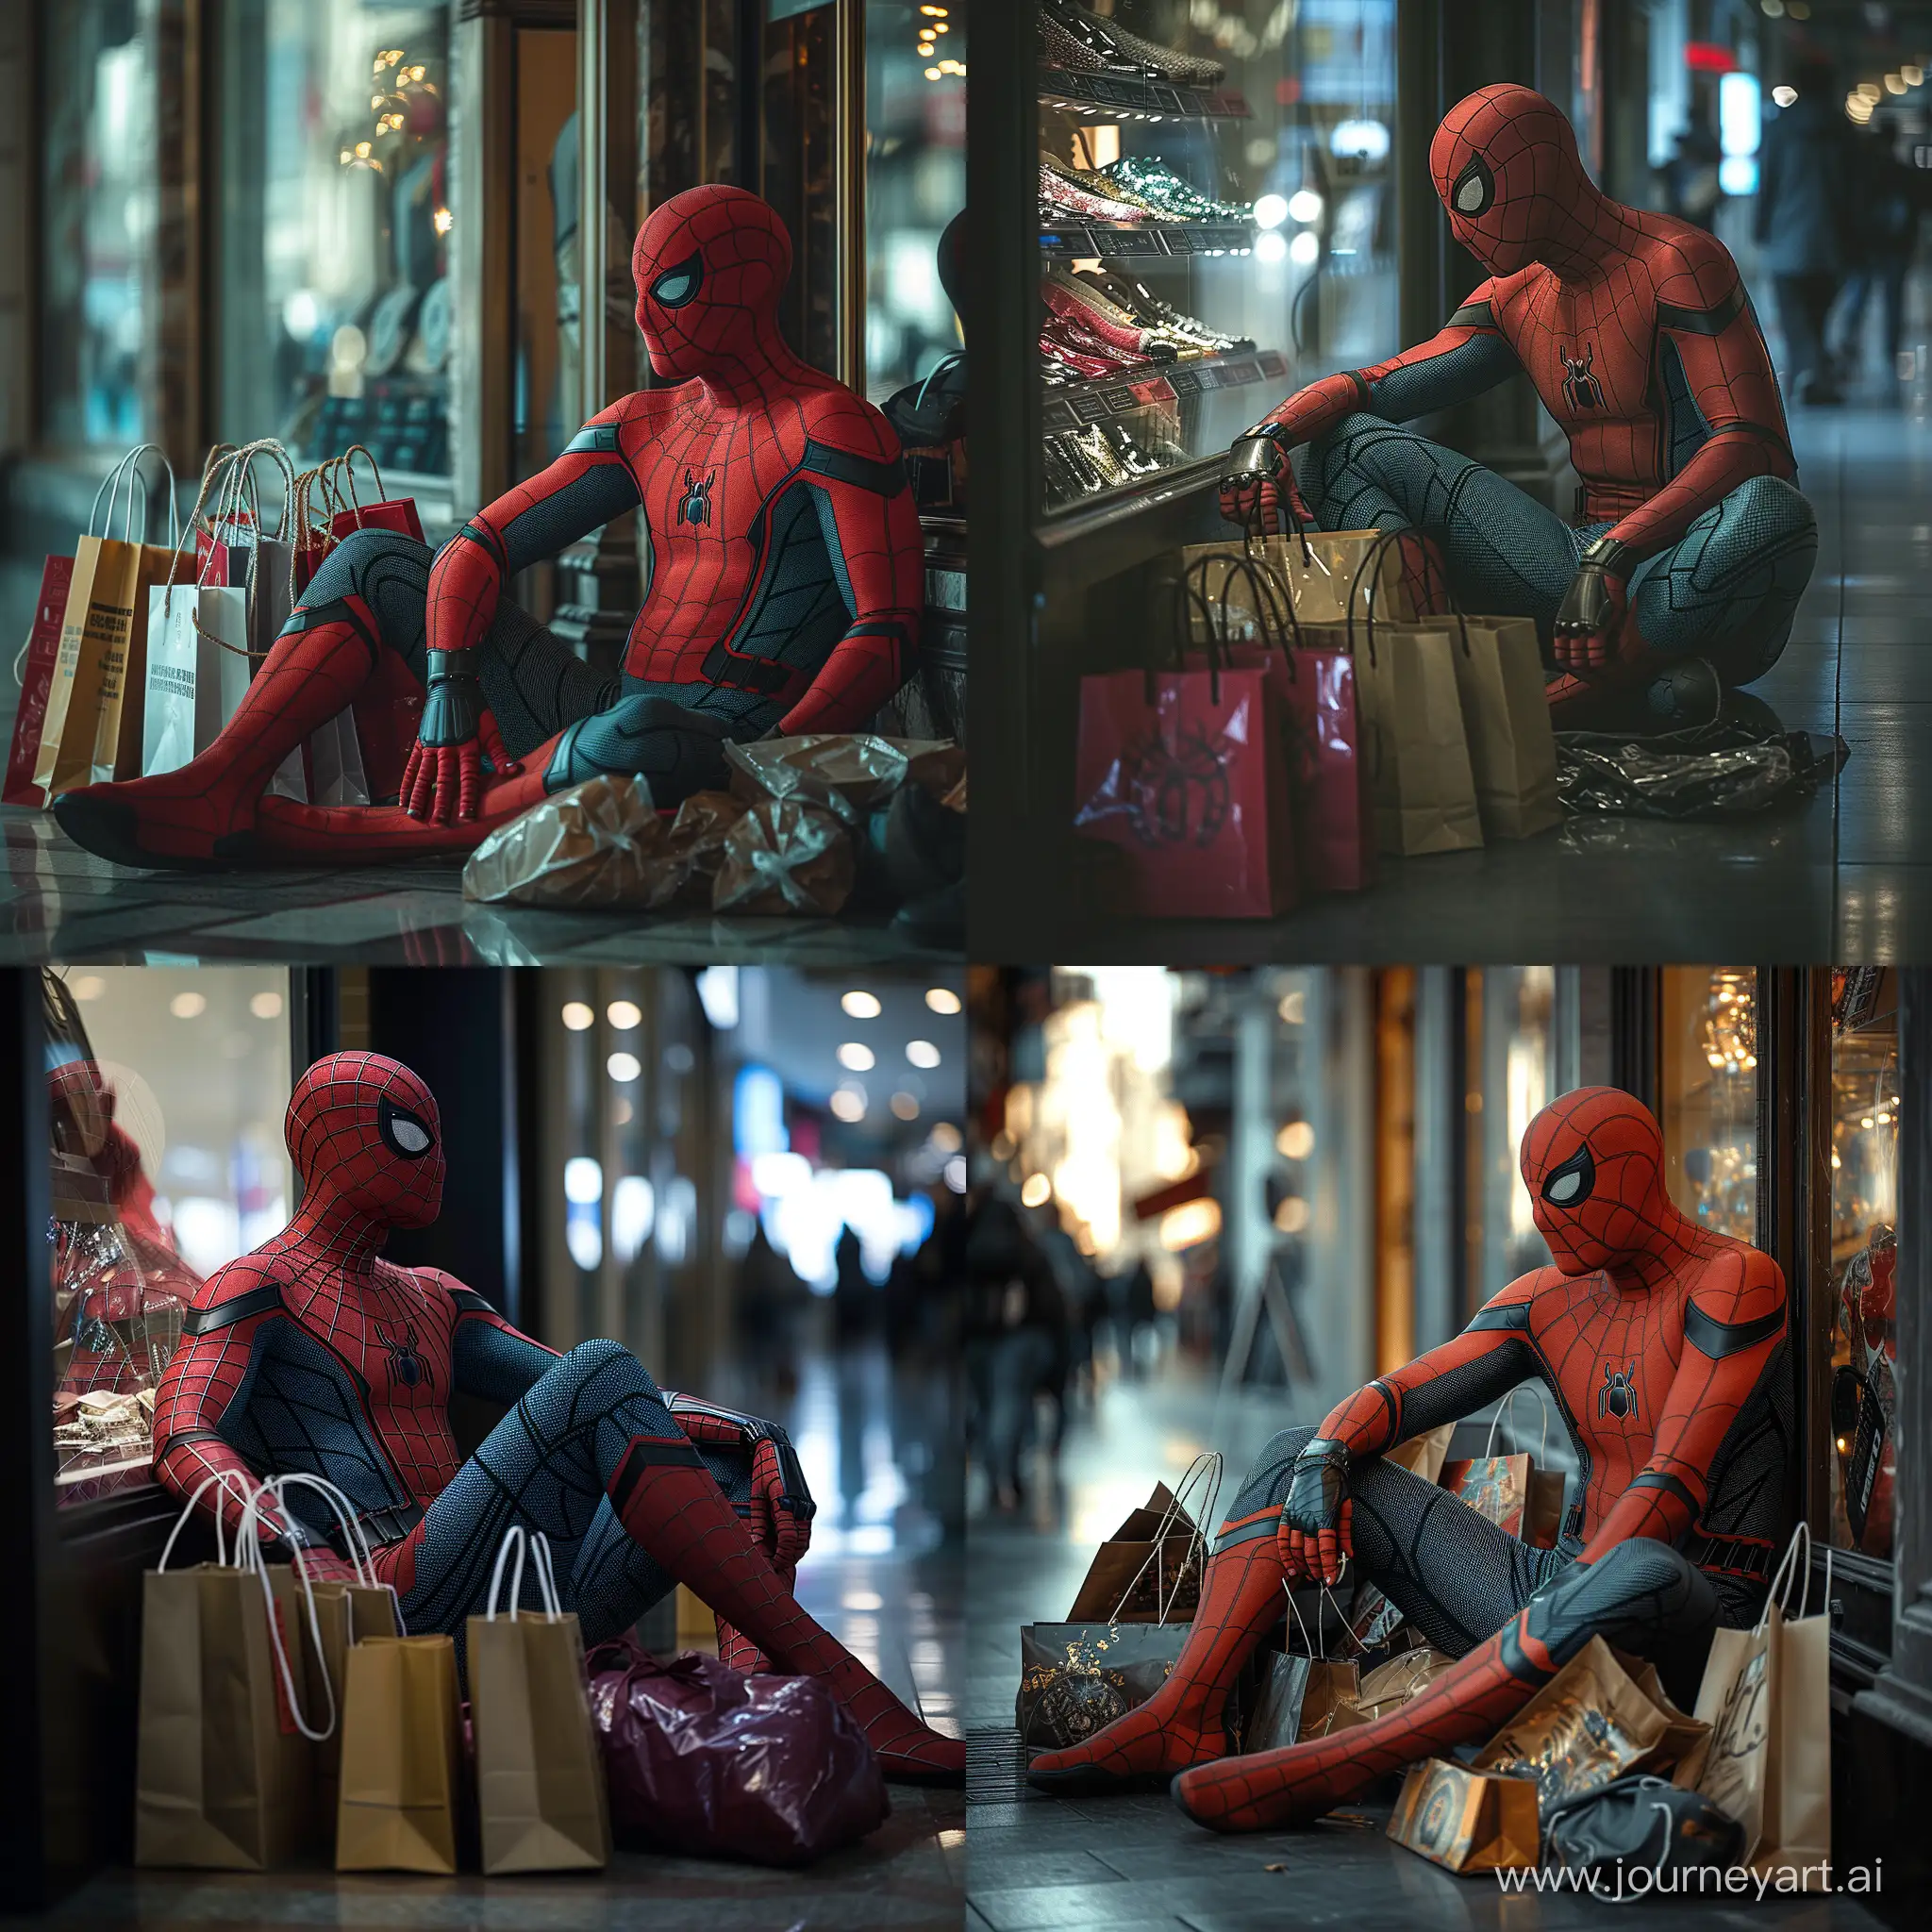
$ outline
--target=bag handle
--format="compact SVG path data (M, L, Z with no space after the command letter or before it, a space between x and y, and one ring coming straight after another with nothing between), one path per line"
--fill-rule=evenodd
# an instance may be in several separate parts
M375 479L377 504L386 500L386 491L376 460L365 445L358 442L351 445L330 467L339 473L341 479L341 487L347 494L346 508L351 511L358 528L362 527L362 507L356 488L352 459L358 454L367 461Z
M165 1572L176 1540L182 1529L192 1516L203 1494L212 1486L236 1494L245 1508L251 1500L245 1479L236 1470L212 1473L199 1484L186 1501L164 1545L157 1566L158 1573ZM220 1504L212 1505L217 1548L218 1567L229 1567ZM239 1530L236 1555L240 1558ZM238 1486L233 1491L228 1491L231 1484Z
M1246 553L1240 557L1202 557L1188 570L1184 580L1191 594L1189 602L1201 610L1204 627L1210 637L1215 635L1215 612L1220 618L1219 637L1224 654L1232 650L1229 595L1233 582L1239 577L1248 583L1263 648L1279 647L1292 680L1299 679L1292 650L1304 647L1300 625L1289 589L1266 558ZM1219 593L1209 591L1210 567L1217 563L1224 565Z
M1206 1568L1206 1535L1200 1524L1213 1518L1223 1476L1224 1460L1219 1452L1208 1452L1195 1457L1174 1492L1158 1526L1149 1554L1127 1583L1108 1623L1116 1622L1151 1562L1156 1565L1157 1599L1160 1607L1159 1623L1164 1625L1189 1567L1198 1557L1201 1570ZM1171 1591L1165 1590L1162 1560L1168 1530L1177 1516L1186 1514L1186 1499L1202 1485L1208 1485L1208 1507L1191 1518L1190 1556L1183 1562Z
M325 1663L320 1671L330 1714L321 1730L310 1728L298 1699L265 1554L256 1528L264 1496L282 1506L277 1480L272 1478L261 1485L244 1507L242 1526L247 1537L251 1560L238 1567L253 1570L259 1579L267 1614L270 1645L280 1675L291 1715L300 1734L312 1742L322 1742L334 1734L338 1712L334 1689ZM324 1657L312 1579L299 1560L292 1567L307 1602L310 1638L319 1664Z
M292 1485L311 1489L320 1494L343 1529L347 1558L356 1572L357 1581L368 1588L376 1588L371 1549L361 1526L344 1492L333 1483L305 1472L291 1472L275 1479L277 1502L283 1505L284 1515L291 1514L286 1503L286 1490Z
M1768 1584L1766 1601L1753 1633L1760 1633L1766 1628L1771 1607L1774 1602L1787 1621L1802 1621L1807 1611L1812 1540L1807 1523L1798 1522L1777 1568ZM1799 1589L1799 1607L1794 1619L1788 1605L1792 1589ZM1828 1592L1830 1554L1826 1553L1826 1588Z
M1176 616L1174 638L1174 671L1186 672L1188 648L1192 640L1187 615L1191 608L1200 610L1206 637L1204 650L1208 661L1211 703L1218 708L1221 703L1221 677L1224 665L1224 647L1215 635L1211 611L1200 592L1184 577L1177 585ZM1158 700L1156 680L1160 667L1151 658L1143 664L1143 695L1148 709L1155 709Z
M141 474L142 458L151 453L160 461L166 479L166 496L169 519L169 548L179 549L180 523L177 486L172 465L163 448L158 443L147 442L137 447L130 455L125 474L128 486L128 505L126 516L127 541L146 546L148 542L148 517L150 495L146 480ZM137 538L133 535L134 507L138 492L141 510L141 535ZM109 526L111 523L112 501L110 496Z
M528 1541L541 1596L543 1602L547 1622L557 1623L563 1613L556 1582L552 1551L545 1532L539 1530L528 1533Z
M1277 492L1293 539L1300 543L1305 567L1327 569L1315 557L1307 538L1305 523L1296 506L1297 484L1293 472L1291 452L1284 450L1280 452L1287 475L1286 488L1277 480ZM1241 519L1244 546L1251 551L1257 541L1265 541L1267 533L1261 529L1260 490L1257 483L1251 505ZM1236 442L1248 440L1246 434Z
M1484 1459L1493 1457L1498 1426L1519 1394L1532 1394L1537 1397L1541 1416L1541 1432L1538 1453L1539 1462L1546 1457L1550 1418L1549 1405L1540 1384L1532 1381L1518 1384L1506 1394L1492 1418L1485 1446Z

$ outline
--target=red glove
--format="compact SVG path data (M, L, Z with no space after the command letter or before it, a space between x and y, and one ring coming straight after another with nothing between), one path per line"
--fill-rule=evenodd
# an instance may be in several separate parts
M475 819L483 789L481 758L487 753L498 776L519 773L521 764L509 757L492 714L484 702L475 650L446 651L427 652L427 693L417 737L402 778L398 801L410 816L444 824Z

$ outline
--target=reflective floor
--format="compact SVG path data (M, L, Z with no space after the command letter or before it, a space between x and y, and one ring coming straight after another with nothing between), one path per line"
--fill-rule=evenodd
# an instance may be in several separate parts
M832 920L585 913L466 903L458 865L428 860L381 868L197 874L129 871L75 846L45 813L0 807L0 965L45 961L182 964L269 959L321 964L633 964L705 962L865 964L957 957L910 945L884 918Z
M966 1722L969 1740L967 1924L976 1932L1026 1932L1061 1927L1104 1932L1227 1932L1335 1924L1362 1929L1443 1925L1524 1932L1603 1925L1607 1906L1588 1900L1504 1896L1491 1877L1456 1878L1387 1839L1387 1804L1350 1807L1307 1832L1219 1836L1192 1824L1162 1792L1074 1800L1047 1797L1027 1788L1013 1722L1022 1623L1060 1619L1085 1573L1093 1549L1160 1479L1173 1487L1200 1450L1221 1449L1227 1468L1219 1501L1225 1508L1248 1464L1275 1429L1319 1420L1281 1393L1249 1392L1224 1406L1198 1375L1173 1369L1143 1384L1114 1385L1067 1433L1058 1477L1038 1480L1022 1512L1008 1517L979 1507L970 1520ZM1848 1899L1754 1903L1750 1922L1875 1931L1879 1922ZM1711 1926L1724 1907L1642 1905L1646 1927Z
M960 1790L892 1784L890 1820L860 1844L802 1872L621 1851L604 1874L505 1879L336 1874L321 1869L258 1875L125 1871L97 1877L38 1924L140 1928L146 1932L190 1924L456 1928L456 1932L642 1932L878 1928L883 1932L958 1932L963 1908L965 1806ZM791 1395L763 1407L792 1430L820 1513L796 1584L800 1602L934 1727L958 1736L964 1665L964 1559L958 1531L959 1474L945 1381L927 1369L893 1374L881 1349L805 1357Z
M1059 957L1083 950L1109 959L1174 965L1291 958L1310 963L1405 958L1490 963L1512 959L1624 961L1747 955L1773 963L1901 958L1932 946L1932 425L1872 408L1793 412L1802 482L1819 518L1820 554L1790 642L1774 669L1751 688L1788 729L1842 736L1851 754L1837 780L1807 802L1738 822L1681 824L1624 819L1578 820L1531 841L1498 843L1479 851L1385 862L1378 886L1367 893L1316 900L1279 921L1163 921L1069 931L1065 894L1020 908L976 894L974 956L1010 959Z

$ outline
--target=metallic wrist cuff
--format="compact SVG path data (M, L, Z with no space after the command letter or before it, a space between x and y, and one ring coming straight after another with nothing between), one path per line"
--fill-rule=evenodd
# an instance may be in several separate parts
M1631 547L1613 539L1606 533L1592 541L1582 553L1581 562L1598 565L1608 574L1626 578L1632 559Z
M441 679L453 677L474 677L477 675L479 652L473 647L452 651L428 650L427 654L426 681L432 684Z
M1349 1453L1344 1443L1338 1439L1312 1438L1296 1457L1297 1461L1318 1459L1346 1466L1349 1460Z

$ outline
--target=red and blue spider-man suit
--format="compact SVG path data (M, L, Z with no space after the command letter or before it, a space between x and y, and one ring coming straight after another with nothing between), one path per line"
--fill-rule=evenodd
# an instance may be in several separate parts
M1520 1168L1555 1263L1511 1282L1454 1340L1351 1396L1319 1425L1276 1436L1246 1480L1215 1543L1188 1643L1171 1676L1152 1699L1078 1746L1034 1758L1031 1775L1049 1788L1088 1788L1173 1776L1175 1800L1197 1821L1226 1832L1308 1822L1398 1767L1490 1736L1596 1633L1655 1661L1688 1708L1715 1627L1751 1622L1760 1606L1773 1553L1789 1526L1790 1391L1785 1283L1769 1257L1684 1217L1664 1191L1662 1138L1647 1109L1619 1091L1586 1087L1543 1108L1524 1134ZM1225 1699L1243 1660L1282 1616L1285 1586L1338 1578L1349 1556L1429 1641L1459 1660L1400 1711L1328 1738L1246 1757L1225 1757ZM1580 1482L1556 1549L1536 1549L1507 1534L1455 1495L1380 1457L1391 1446L1473 1413L1533 1376L1547 1387L1578 1453Z
M662 388L630 395L592 419L546 470L477 513L437 556L404 535L363 530L328 555L217 743L177 772L65 794L55 815L83 846L125 864L183 867L394 857L474 846L489 827L597 773L643 774L660 808L724 777L724 743L737 738L861 729L909 672L924 594L922 534L894 435L876 409L795 356L779 334L775 305L791 268L791 240L774 210L745 190L712 185L683 192L652 213L636 238L637 318ZM646 590L616 682L608 683L502 594L516 573L640 508L647 534ZM404 771L370 772L374 797L400 790L397 807L325 808L262 796L283 757L346 706L363 715L366 752L386 741L381 714L422 704L418 741Z
M1294 394L1253 430L1295 450L1292 486L1320 527L1418 529L1435 545L1464 609L1532 616L1555 648L1554 707L1649 679L1673 658L1705 657L1726 684L1744 683L1763 672L1782 649L1816 552L1815 519L1799 490L1777 382L1734 259L1713 236L1679 220L1610 201L1587 177L1569 122L1547 98L1518 85L1482 88L1450 110L1433 139L1429 163L1455 238L1491 271L1433 339L1374 367L1329 375ZM1522 371L1566 436L1584 498L1576 527L1481 465L1396 425L1470 400ZM1225 489L1224 510L1281 529L1286 477ZM1667 683L1654 700L1669 709Z
M821 1676L864 1728L889 1774L921 1779L962 1775L963 1743L929 1730L795 1603L790 1567L807 1544L812 1504L782 1430L658 1390L633 1356L612 1341L587 1341L561 1357L515 1331L478 1295L439 1270L396 1268L379 1257L390 1228L429 1225L441 1207L445 1170L436 1101L409 1069L374 1053L337 1053L315 1063L295 1087L285 1133L302 1186L302 1208L283 1234L213 1274L196 1293L157 1399L153 1461L159 1479L181 1497L224 1471L251 1479L300 1470L334 1482L352 1502L411 1630L449 1632L462 1645L465 1617L480 1608L496 1552L512 1523L546 1532L588 1644L619 1634L679 1581L717 1613L725 1654L745 1668L769 1656L782 1671ZM326 1505L297 1489L266 1526L266 1539L328 1574L344 1574ZM459 1462L446 1412L454 1390L515 1406L472 1457ZM238 1498L215 1488L203 1500L236 1521Z

